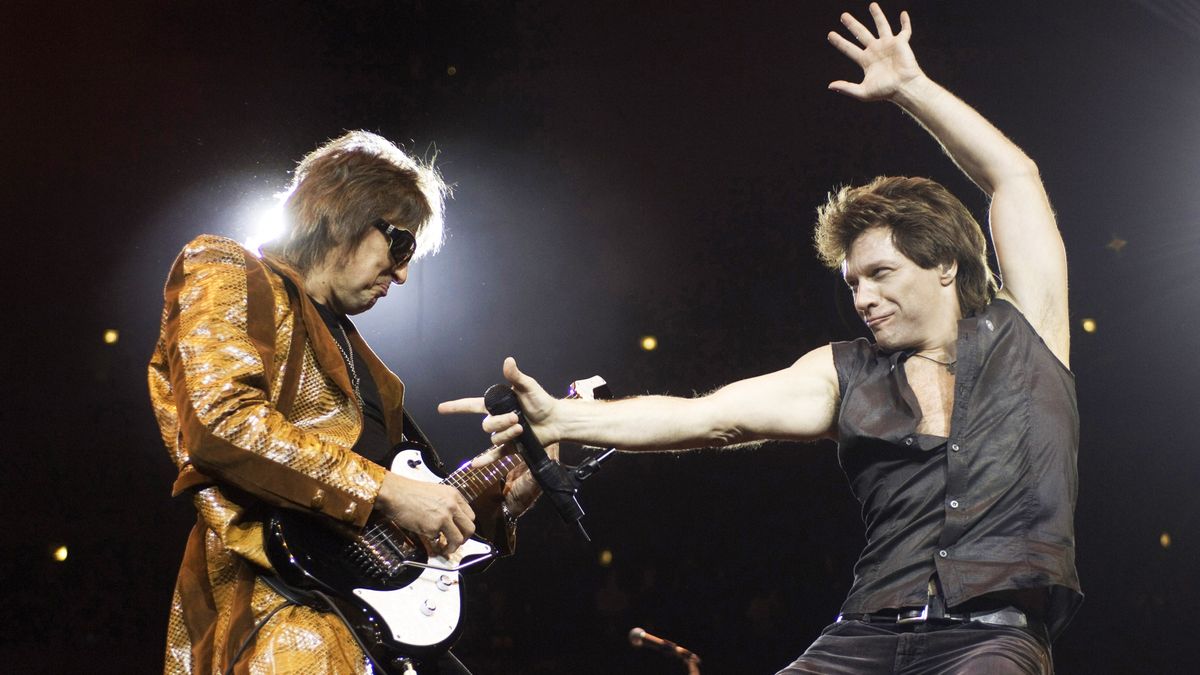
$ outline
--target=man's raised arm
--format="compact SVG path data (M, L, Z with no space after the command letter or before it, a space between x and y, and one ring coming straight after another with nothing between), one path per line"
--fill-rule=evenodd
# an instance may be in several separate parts
M1067 303L1067 269L1065 248L1036 164L979 113L922 73L909 44L913 29L907 12L901 12L901 32L894 34L878 3L869 5L878 36L848 13L840 18L858 45L832 31L828 40L864 70L862 82L833 81L828 88L863 101L888 100L900 106L933 135L962 170L991 197L990 223L1003 283L1001 295L1018 306L1056 356L1066 365L1069 357L1069 321Z

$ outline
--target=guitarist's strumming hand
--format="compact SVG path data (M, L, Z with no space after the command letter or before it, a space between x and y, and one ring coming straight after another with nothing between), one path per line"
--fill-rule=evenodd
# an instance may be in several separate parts
M389 472L384 479L375 507L385 516L404 529L417 534L426 540L432 552L445 556L452 554L475 530L474 522L475 514L461 493L456 489L447 485L414 480Z

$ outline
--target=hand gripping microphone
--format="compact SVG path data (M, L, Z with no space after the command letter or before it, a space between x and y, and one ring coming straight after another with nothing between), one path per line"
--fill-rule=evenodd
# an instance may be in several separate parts
M654 649L679 658L687 662L699 663L700 659L697 655L683 647L663 638L651 634L639 627L634 627L628 634L629 641L635 647L644 647Z
M580 483L560 464L550 459L526 420L515 392L507 385L497 384L489 387L484 396L485 406L489 413L496 416L516 411L523 430L515 445L528 466L534 478L567 525L575 525L586 540L590 540L580 521L585 513L575 497Z

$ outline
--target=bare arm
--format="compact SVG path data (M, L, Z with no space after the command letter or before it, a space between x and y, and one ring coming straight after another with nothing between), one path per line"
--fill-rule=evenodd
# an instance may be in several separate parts
M842 22L862 47L832 32L829 41L865 71L862 83L831 82L830 89L861 100L889 100L903 108L939 141L949 156L991 198L990 217L991 230L1004 285L1001 295L1019 307L1049 347L1064 364L1069 363L1069 321L1067 299L1067 269L1065 248L1036 164L978 112L923 74L909 45L912 28L907 12L901 12L901 31L895 35L877 3L870 6L878 37L847 13L842 15Z
M504 374L520 398L525 413L539 439L545 443L565 440L631 450L663 450L728 445L763 439L810 440L831 436L835 427L839 390L830 346L811 351L787 369L733 383L709 395L693 399L658 396L647 396L614 401L559 400L549 396L531 377L519 371L511 358L505 361ZM483 430L493 433L493 442L498 445L515 440L521 430L515 414L485 417ZM462 399L440 404L440 413L483 412L482 399Z

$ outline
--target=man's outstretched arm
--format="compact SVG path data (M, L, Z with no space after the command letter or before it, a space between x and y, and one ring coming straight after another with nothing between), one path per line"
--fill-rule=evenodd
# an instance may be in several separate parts
M536 435L544 444L563 440L626 450L666 450L730 445L765 439L814 440L834 434L839 389L830 346L824 346L805 355L789 368L731 384L706 396L695 398L647 396L611 401L562 400L551 397L532 377L520 371L511 357L504 362L504 375L518 396ZM492 434L492 442L498 446L515 440L521 431L515 413L484 418L483 429ZM472 398L442 403L438 410L443 413L485 413L482 398Z
M828 40L864 70L862 82L833 81L828 88L863 101L889 100L903 108L936 138L959 167L991 198L990 223L1003 283L1002 295L1019 307L1055 355L1066 365L1069 357L1069 323L1067 299L1067 268L1065 248L1036 164L978 112L926 76L921 69L909 44L913 29L907 13L901 12L901 31L894 34L878 3L870 4L877 35L847 13L840 18L858 45L832 31Z

